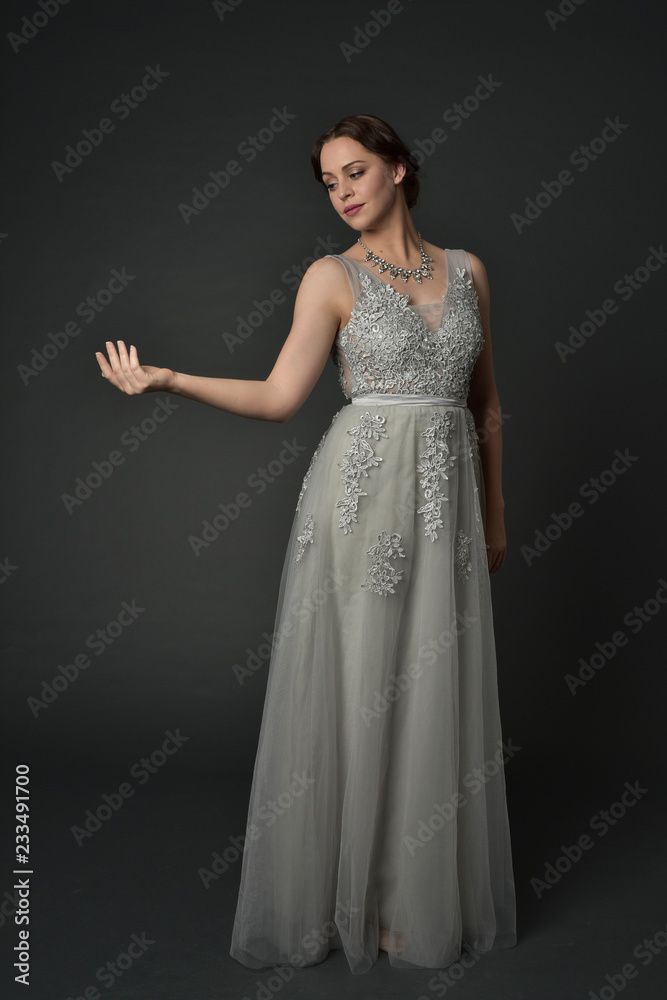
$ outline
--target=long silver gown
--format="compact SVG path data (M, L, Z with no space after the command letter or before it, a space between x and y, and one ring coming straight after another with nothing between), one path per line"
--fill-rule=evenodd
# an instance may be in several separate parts
M485 543L484 485L473 415L466 404L472 370L485 344L469 257L465 250L447 250L447 291L436 303L417 305L364 264L333 254L347 273L355 299L350 321L337 335L332 349L346 403L337 411L314 452L299 495L280 584L271 659L249 805L239 893L230 954L249 968L320 963L332 948L343 948L352 973L365 973L377 959L379 928L390 931L388 961L395 967L445 968L467 949L482 951L516 944L514 886L504 773L508 752L501 732L490 586Z

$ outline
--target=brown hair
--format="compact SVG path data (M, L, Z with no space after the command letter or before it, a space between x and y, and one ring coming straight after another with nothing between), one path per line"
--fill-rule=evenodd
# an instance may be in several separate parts
M408 209L413 209L418 199L420 184L418 176L419 164L395 131L388 123L373 115L355 115L343 118L318 138L311 151L311 160L316 180L324 184L320 160L322 147L331 140L341 137L348 137L355 140L390 164L400 163L405 165L406 171L402 181L405 198Z

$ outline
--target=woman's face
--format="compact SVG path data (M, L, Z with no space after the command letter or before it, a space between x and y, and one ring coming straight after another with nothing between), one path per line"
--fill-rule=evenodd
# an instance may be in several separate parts
M373 227L390 209L399 195L398 184L406 172L403 165L391 166L356 140L346 137L339 137L324 144L320 157L323 180L335 211L357 232Z

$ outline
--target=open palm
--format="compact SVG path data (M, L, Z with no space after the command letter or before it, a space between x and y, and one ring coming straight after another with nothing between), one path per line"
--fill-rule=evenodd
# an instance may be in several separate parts
M119 389L127 394L137 394L168 389L173 382L175 374L173 370L140 364L135 346L131 345L129 355L124 341L118 340L118 350L111 341L106 343L108 358L101 352L95 352L103 376Z

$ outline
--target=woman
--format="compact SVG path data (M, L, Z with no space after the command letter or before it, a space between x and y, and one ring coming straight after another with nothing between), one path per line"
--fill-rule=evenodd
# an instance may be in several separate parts
M126 394L165 390L250 418L285 422L298 411L314 387L330 354L349 404L338 410L313 455L296 506L279 592L274 639L253 781L231 955L249 967L313 965L341 946L354 973L366 972L384 949L395 967L445 967L458 959L463 948L481 951L515 944L515 899L503 767L506 759L500 724L489 576L503 565L506 549L501 481L501 412L492 366L487 276L481 260L463 250L445 250L422 240L409 215L419 193L418 164L392 128L374 115L345 117L317 140L311 153L315 176L327 191L333 209L359 237L345 253L319 259L307 269L297 293L292 329L266 380L205 378L139 364L136 347L107 343L108 355L96 354L104 376Z

